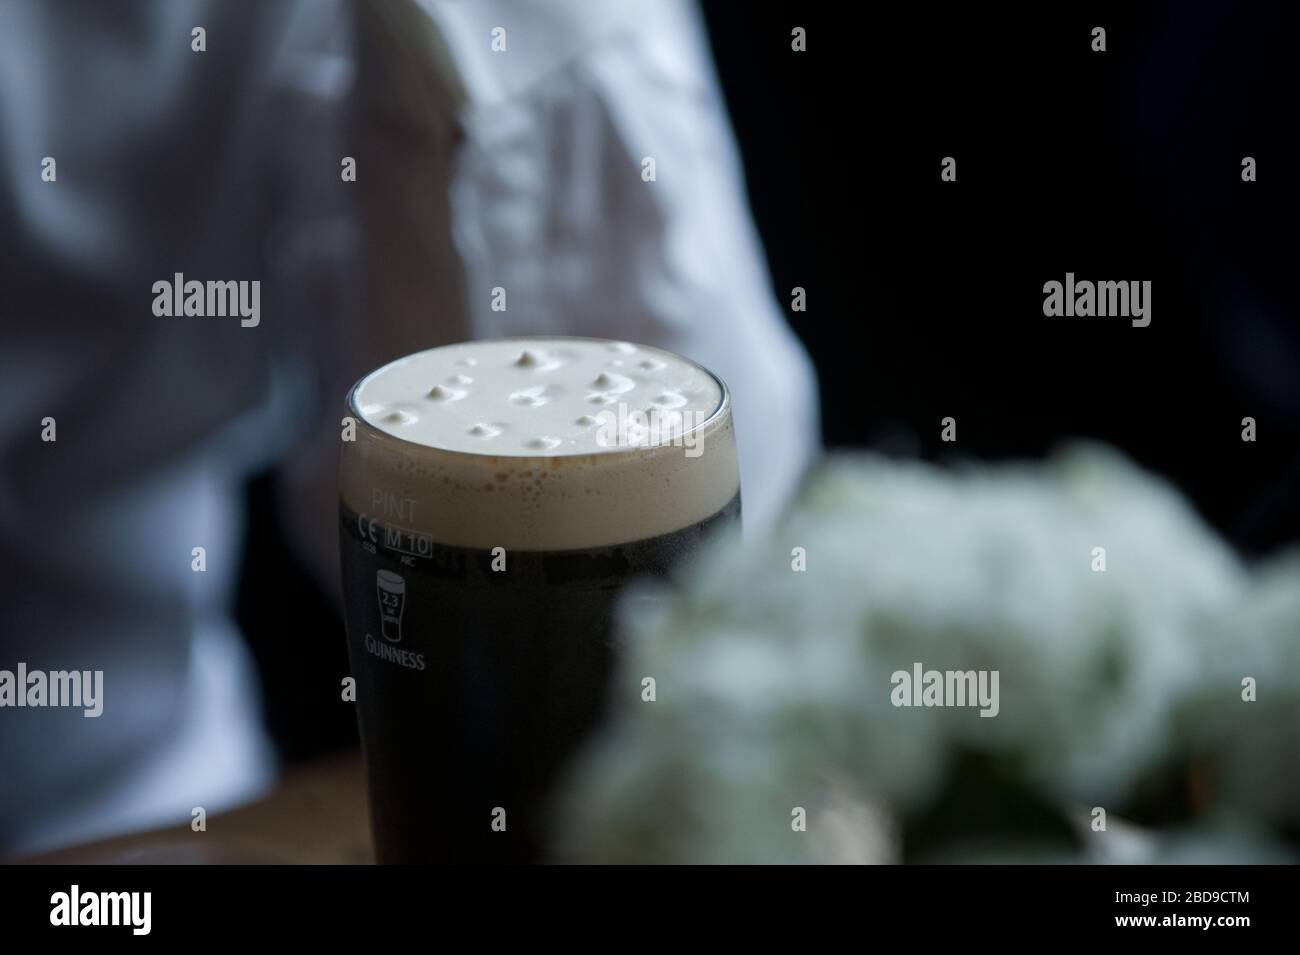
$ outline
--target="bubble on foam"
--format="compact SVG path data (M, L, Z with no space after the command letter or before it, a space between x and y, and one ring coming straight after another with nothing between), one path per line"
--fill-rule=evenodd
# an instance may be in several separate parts
M645 358L637 363L637 367L646 371L657 371L666 367L665 362L650 358Z
M543 405L549 401L554 389L550 389L545 386L537 386L516 391L509 395L509 401L514 404L527 407L535 407Z
M464 398L468 393L465 389L454 388L449 386L435 385L427 394L428 398L435 401L456 401Z
M637 352L637 346L626 342L611 342L606 346L609 351L625 354L631 354Z
M660 394L653 399L651 403L654 409L664 410L681 408L688 403L688 399L678 391L667 391Z
M395 425L407 425L415 423L418 420L416 416L410 412L400 409L393 409L382 415L381 420L387 423Z
M580 427L588 428L599 424L599 420L593 416L585 414L574 420L574 423Z
M477 423L468 429L467 433L474 437L485 439L495 437L501 434L503 429L494 425L487 423Z
M518 368L534 372L545 372L554 370L561 367L564 363L560 356L548 350L540 348L526 348L521 351L513 364Z
M600 372L590 383L590 387L598 394L612 395L627 393L636 387L636 383L633 379L615 372Z
M526 442L527 447L534 450L551 450L559 446L562 442L558 439L547 436L538 436Z
M474 380L472 377L462 374L456 374L446 379L446 383L450 385L467 385L472 384Z

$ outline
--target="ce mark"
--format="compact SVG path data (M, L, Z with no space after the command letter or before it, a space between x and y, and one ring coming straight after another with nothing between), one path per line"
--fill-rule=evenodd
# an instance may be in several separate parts
M364 513L359 513L357 519L358 530L363 540L367 540L373 544L378 544L379 538L379 534L375 522L367 517Z

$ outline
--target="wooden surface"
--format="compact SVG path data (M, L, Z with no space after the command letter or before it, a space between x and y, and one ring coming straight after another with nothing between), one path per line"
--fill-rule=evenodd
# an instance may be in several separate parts
M223 814L208 816L206 832L193 832L188 824L144 832L68 848L15 861L42 864L282 864L361 864L373 862L361 761L357 755L289 773L267 798Z
M359 755L316 764L287 774L268 798L207 819L207 832L192 832L188 824L142 832L7 862L46 864L368 864L373 862L362 762ZM836 831L837 846L822 862L895 862L899 852L881 842L878 826L862 822L860 805L839 823L856 821L860 829L839 827ZM1108 829L1112 837L1103 843L1092 840L1083 861L1098 863L1138 862L1153 850L1147 833L1112 816ZM1082 838L1088 839L1091 817L1087 807L1074 807L1070 814Z

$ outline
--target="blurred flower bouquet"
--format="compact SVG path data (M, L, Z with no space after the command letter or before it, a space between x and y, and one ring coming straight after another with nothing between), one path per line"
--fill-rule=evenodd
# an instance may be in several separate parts
M610 728L589 750L565 792L562 858L598 861L703 862L1082 861L1290 861L1300 839L1300 554L1248 570L1174 491L1105 448L1078 445L1042 465L989 466L952 471L867 457L831 459L809 483L796 508L778 528L741 546L719 544L682 571L675 587L636 594L624 606L624 660ZM921 691L913 677L970 673L970 696L992 689L995 706L952 699L953 682Z

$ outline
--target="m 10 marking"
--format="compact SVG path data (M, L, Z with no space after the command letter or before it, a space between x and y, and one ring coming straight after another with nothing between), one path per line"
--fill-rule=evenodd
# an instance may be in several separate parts
M373 544L398 553L419 557L430 557L432 550L432 538L431 534L397 526L384 524L368 516L364 513L359 513L357 519L358 530L363 539Z

